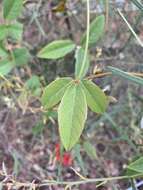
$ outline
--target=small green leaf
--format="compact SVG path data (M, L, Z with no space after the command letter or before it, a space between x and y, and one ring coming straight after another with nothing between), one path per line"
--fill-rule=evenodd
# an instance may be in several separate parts
M10 25L7 26L7 30L9 30L7 32L9 33L7 35L16 40L21 40L23 32L23 25L21 23L15 22L17 23L14 23Z
M6 51L2 44L0 44L0 59L4 58L8 56L8 54L7 49Z
M7 26L3 24L4 25L0 25L0 41L6 38L8 33L8 27Z
M40 58L51 59L56 59L64 57L64 56L74 50L75 46L75 44L70 40L57 40L59 41L55 41L51 43L46 46L38 53L38 57Z
M75 77L78 79L80 79L84 77L87 73L89 66L89 56L87 56L85 64L84 70L81 70L84 56L84 49L80 47L78 48L77 48L75 56L76 61L75 66Z
M6 59L1 61L0 62L0 75L2 76L6 75L12 70L14 66L13 67L13 62L10 61Z
M117 68L109 66L108 65L108 69L111 71L112 71L113 74L117 76L119 76L126 79L131 81L137 84L143 85L143 78L134 76Z
M68 85L71 81L73 79L69 78L60 78L58 79L57 79L51 83L46 87L45 88L41 99L42 103L42 104L46 110L47 109L52 108L54 106L61 100Z
M63 145L66 150L70 150L78 141L83 130L86 118L87 118L87 109L86 98L84 92L80 83L79 84L74 82L68 87L63 97L58 110L58 117L59 129L61 140Z
M17 22L12 24L7 25L3 24L4 25L0 25L0 40L2 40L8 37L10 37L16 40L21 40L23 31L23 25L20 23Z
M27 90L31 93L29 94L35 97L39 97L41 94L41 90L42 92L41 87L40 79L37 75L33 75L32 77L25 82L25 86L26 90Z
M12 20L16 19L20 14L22 10L23 6L23 0L4 0L3 9L3 14L5 19Z
M76 144L74 148L73 149L74 157L74 161L75 159L78 165L82 170L82 172L84 175L85 176L89 175L88 174L86 166L86 164L83 159L83 154L82 156L81 150L82 148L80 144Z
M86 95L87 103L90 108L93 112L100 113L106 112L105 111L106 109L108 104L108 100L106 96L102 90L95 84L92 82L87 80L83 80L83 82L82 82L85 88L84 89Z
M129 165L128 166L127 168L130 170L141 173L143 173L143 157L141 157Z
M12 53L11 58L8 57L11 56L7 54L9 53L2 51L4 50L0 48L0 58L2 55L5 56L5 59L2 59L0 62L0 75L5 75L9 73L12 69L13 68L16 66L20 66L26 64L28 62L29 56L28 50L25 48L20 48L14 49Z
M40 80L38 76L34 75L29 79L27 80L25 84L26 88L30 90L34 90L40 87L41 83L40 85Z
M15 63L13 63L17 66L22 66L28 63L30 56L29 52L27 48L17 48L13 50L13 54Z
M101 37L103 35L105 23L105 19L104 15L99 15L101 16L96 17L96 19L92 21L91 25L90 26L90 30L89 41L89 45L95 44ZM85 32L81 40L81 44L84 46L86 42L86 34Z
M90 142L87 141L83 143L83 147L87 154L91 159L97 159L96 149L95 148Z

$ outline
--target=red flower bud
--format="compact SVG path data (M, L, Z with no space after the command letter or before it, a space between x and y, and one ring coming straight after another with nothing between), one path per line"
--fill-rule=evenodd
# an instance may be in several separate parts
M73 161L73 160L70 153L64 153L62 163L64 166L71 166Z
M55 146L55 157L58 162L62 163L62 165L67 167L72 165L73 160L71 154L66 152L62 155L61 156L60 149L60 145L58 142Z

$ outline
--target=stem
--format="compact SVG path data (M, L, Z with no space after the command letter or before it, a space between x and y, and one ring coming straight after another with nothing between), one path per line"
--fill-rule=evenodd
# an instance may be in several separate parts
M143 47L143 43L136 33L135 32L131 26L122 13L118 8L117 10L119 14L125 22L132 33L138 42L141 47Z
M104 73L100 73L95 75L91 75L86 78L87 80L91 80L95 78L99 78L109 76L113 75L112 74L112 72L106 72ZM139 77L143 77L143 73L130 72L126 72L126 73L131 75L134 76Z
M106 5L105 9L106 17L105 30L106 31L108 31L108 27L109 17L109 0L106 0L106 3L105 1Z
M129 176L123 176L102 178L95 178L82 180L70 182L71 181L59 181L49 180L45 180L40 184L31 183L29 182L25 183L19 182L12 180L12 182L1 182L3 186L7 186L24 187L41 187L53 185L55 186L56 185L66 185L71 187L71 186L84 184L91 183L104 182L108 182L114 180L120 180L131 179L139 177L142 177L143 175L142 173L140 173L135 175Z
M51 181L50 183L50 181L46 183L46 180L45 183L41 184L40 187L42 186L51 185L71 185L69 186L78 185L90 183L102 182L105 181L103 182L107 181L106 182L114 180L117 180L130 179L143 176L143 174L139 173L141 174L138 174L130 176L125 176L111 177L99 178L83 180L71 182L62 181L64 182L53 181L53 182Z
M81 75L82 74L86 64L86 62L88 51L89 40L90 30L90 5L89 0L86 0L87 4L87 27L86 38L86 42L85 47L84 56L81 68L79 75L79 79Z
M124 45L120 50L120 53L122 51L123 52L126 47L128 47L129 44L133 36L132 32ZM132 26L133 30L135 30L135 29L138 25L142 18L143 14L143 12L141 12L137 18L135 23L133 27Z

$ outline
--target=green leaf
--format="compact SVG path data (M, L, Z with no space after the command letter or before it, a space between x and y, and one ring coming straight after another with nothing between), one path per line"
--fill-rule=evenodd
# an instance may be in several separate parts
M13 50L13 54L12 54L10 59L8 59L9 57L6 51L5 53L4 50L0 48L0 58L1 56L5 56L6 57L2 57L6 59L2 59L0 62L0 75L7 75L12 69L13 68L16 66L20 66L26 64L28 62L29 56L28 50L25 48L18 48Z
M7 29L8 27L8 36L9 36L16 40L21 40L23 32L23 24L17 22L15 23L14 23L10 25L8 25Z
M106 96L102 90L95 84L92 82L88 80L83 80L83 82L82 82L85 88L84 89L86 95L87 103L90 108L93 112L100 113L106 112L105 111L106 109L108 104L108 100Z
M52 108L54 106L61 100L67 87L71 81L73 79L69 78L60 78L58 79L57 79L51 83L46 87L45 88L41 99L42 103L42 104L46 110L47 109Z
M87 109L86 98L84 92L80 83L76 83L74 82L68 87L63 97L58 110L58 115L59 129L61 140L65 149L68 150L70 150L78 141L83 130L86 118L87 118Z
M89 66L90 61L89 60L89 56L87 56L85 64L84 70L81 70L84 56L84 49L80 47L78 48L77 48L75 56L76 61L75 66L75 77L78 79L82 79L87 73Z
M8 27L7 26L3 24L4 25L0 25L0 41L6 38L8 33Z
M125 172L127 176L132 176L139 175L141 173L136 171L135 171L128 168L127 168L126 172Z
M87 154L91 159L97 159L96 149L95 148L90 142L86 141L85 143L84 141L83 147Z
M74 50L75 46L75 44L70 40L57 40L59 41L54 41L49 44L46 46L38 53L38 57L40 58L51 59L56 59L64 57L64 56Z
M42 92L41 87L40 79L37 75L33 75L32 77L25 82L25 86L26 90L31 91L29 92L30 94L31 95L35 97L39 97L41 94L41 90Z
M123 78L131 81L137 84L143 85L143 78L134 76L128 73L116 68L109 66L108 65L108 69L113 72L112 73L112 74L118 76L122 77Z
M16 19L20 14L22 10L23 6L23 0L4 0L3 9L3 14L5 19L12 20Z
M130 170L141 173L143 173L143 157L141 157L129 165L128 166L127 168Z
M12 24L7 25L3 24L4 25L0 25L0 40L4 40L5 38L10 37L16 40L21 40L23 31L23 25L20 23L17 22Z
M26 48L17 48L13 50L13 54L15 63L13 63L17 66L22 66L28 63L29 59L30 59L30 55L28 49Z
M86 166L86 164L83 159L83 154L82 156L81 149L82 149L80 144L76 144L74 148L73 149L74 157L74 161L75 159L78 165L82 170L82 172L84 175L85 176L89 175L88 174Z
M95 44L101 37L103 35L105 23L105 19L104 15L99 15L101 16L96 17L96 19L92 21L91 25L90 26L90 30L89 41L89 45ZM84 46L86 42L86 34L85 32L81 40L81 44Z
M8 55L8 53L5 49L1 43L0 45L0 59L3 58L7 57Z
M41 83L40 85L40 80L38 76L34 75L29 79L27 80L25 84L26 88L30 90L34 90L40 87Z
M13 68L13 62L10 61L6 59L1 61L0 62L0 75L3 76L8 74Z

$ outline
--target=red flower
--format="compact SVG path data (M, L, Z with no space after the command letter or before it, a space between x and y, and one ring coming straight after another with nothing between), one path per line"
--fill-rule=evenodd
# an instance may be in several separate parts
M71 166L73 161L73 160L70 153L64 153L62 161L62 164L65 166Z
M65 153L62 155L60 153L60 145L58 142L55 147L55 156L57 161L61 163L62 163L62 165L67 167L72 165L73 160L71 154L67 152L63 152Z

